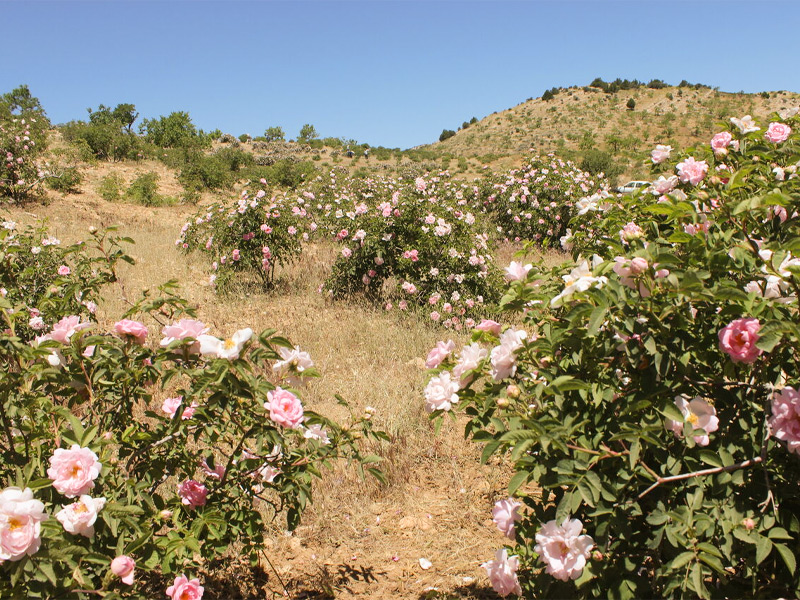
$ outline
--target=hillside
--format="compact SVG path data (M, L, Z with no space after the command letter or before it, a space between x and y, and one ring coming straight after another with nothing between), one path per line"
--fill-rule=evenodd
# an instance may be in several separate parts
M623 176L638 176L647 173L642 164L655 143L669 144L676 148L685 148L708 139L721 128L721 122L731 116L748 114L763 118L771 113L800 103L800 94L782 91L757 94L727 93L708 88L693 89L670 86L658 90L645 87L608 94L597 88L588 87L563 89L551 99L534 98L508 109L488 116L458 131L451 138L420 148L440 154L479 160L494 167L515 164L532 149L538 153L555 152L567 158L579 158L585 150L596 149L609 153L619 165ZM636 107L631 111L626 106L632 98Z

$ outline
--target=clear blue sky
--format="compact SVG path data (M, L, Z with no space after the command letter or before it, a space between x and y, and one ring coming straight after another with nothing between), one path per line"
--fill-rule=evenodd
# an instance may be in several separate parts
M376 145L405 148L437 140L443 128L456 129L464 121L509 108L554 86L587 85L594 77L699 82L728 91L800 90L800 1L796 0L480 1L222 1L0 1L0 35L5 53L0 66L0 93L26 83L55 123L87 118L86 107L133 102L142 117L153 118L179 110L188 111L198 128L261 135L267 126L279 125L293 138L305 122L313 124L321 136L353 138Z

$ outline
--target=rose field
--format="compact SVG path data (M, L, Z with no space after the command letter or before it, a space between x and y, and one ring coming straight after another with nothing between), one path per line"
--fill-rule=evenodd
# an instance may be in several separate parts
M615 180L555 153L527 153L512 165L498 164L458 173L402 155L348 163L326 150L332 162L252 158L259 147L310 153L320 148L211 135L163 117L133 135L123 109L90 112L91 120L53 127L37 100L9 94L0 108L0 598L367 598L468 599L513 598L798 597L800 542L800 107L725 116L694 144L655 139L631 171L649 183L634 194L615 193Z

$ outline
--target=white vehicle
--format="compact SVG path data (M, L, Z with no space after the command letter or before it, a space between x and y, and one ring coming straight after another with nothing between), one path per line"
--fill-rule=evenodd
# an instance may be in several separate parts
M646 181L629 181L623 185L616 188L616 191L620 193L631 193L637 190L650 186L650 182Z

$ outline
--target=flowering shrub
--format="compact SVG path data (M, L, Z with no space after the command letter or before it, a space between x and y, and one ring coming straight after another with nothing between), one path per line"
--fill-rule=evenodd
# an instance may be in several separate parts
M535 241L544 245L557 245L560 237L564 235L574 214L580 208L575 205L579 198L598 192L608 192L608 184L602 175L594 176L581 170L570 161L565 161L551 154L546 156L532 156L521 169L515 169L490 184L489 188L482 195L482 208L493 217L502 236L508 239L518 241L522 240Z
M38 189L46 177L43 167L39 165L38 160L44 149L44 144L36 141L36 132L31 132L36 124L36 119L11 117L0 121L0 199L8 199L14 203L20 203L24 201Z
M71 273L49 278L43 293L38 286L15 287L33 276L28 268L41 258L27 249L40 241L40 232L14 232L13 263L20 277L3 280L0 309L4 323L0 335L0 596L43 598L81 593L103 595L131 593L137 597L155 597L147 586L155 585L172 598L201 598L204 589L196 576L207 561L234 552L256 561L269 523L282 515L293 530L311 497L313 478L320 477L322 468L343 457L381 477L370 465L379 458L362 455L355 441L361 437L386 439L383 433L372 430L369 415L352 418L348 426L338 425L304 405L295 387L317 374L310 356L269 330L256 335L248 327L221 337L201 322L168 283L157 297L144 297L112 327L102 327L85 314L72 314L76 299L72 289L85 269L84 262L62 267ZM83 262L95 261L96 278L85 280L85 297L98 297L102 283L113 280L114 262L127 257L114 245L110 251L108 234L96 232L90 245L82 246ZM145 321L159 323L160 339L153 339ZM34 309L40 322L31 323Z
M307 215L303 197L293 198L286 193L267 197L265 180L261 180L258 191L252 193L245 188L236 203L228 205L216 204L203 209L193 219L184 225L176 244L187 252L198 251L206 253L211 258L213 271L211 281L221 291L227 290L235 282L241 282L243 276L254 275L265 289L274 284L275 268L292 262L301 254L303 238L308 239L305 222Z
M474 186L450 182L445 173L436 176L418 177L414 180L373 180L345 197L355 205L352 210L336 209L336 238L343 246L323 289L336 298L358 292L390 309L395 305L403 311L416 306L431 320L456 329L473 325L475 316L485 315L499 298L499 273L489 254L489 235L480 226L470 208L478 191Z
M651 191L609 204L590 241L577 236L573 248L577 262L545 271L536 265L516 272L502 305L512 313L523 313L518 329L485 322L474 331L471 344L443 356L426 391L426 405L436 418L446 411L463 410L469 418L466 433L485 445L483 460L508 460L515 471L508 490L521 504L513 518L512 505L495 507L495 520L502 533L516 541L484 566L497 593L560 597L796 597L800 591L797 567L800 503L797 496L800 401L798 397L798 294L800 279L800 191L797 110L760 125L750 118L732 119L726 135L678 160L671 175L663 147L653 159L661 175Z

